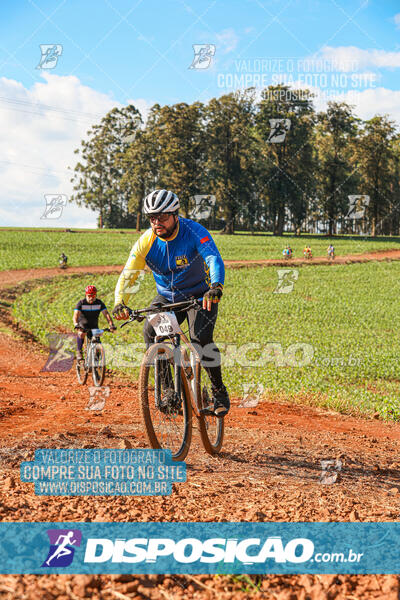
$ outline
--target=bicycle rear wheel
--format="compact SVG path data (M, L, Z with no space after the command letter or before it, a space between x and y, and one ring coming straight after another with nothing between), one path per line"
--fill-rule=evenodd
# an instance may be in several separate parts
M147 434L151 447L157 449L171 449L173 460L180 461L187 456L190 446L192 434L192 409L190 399L190 394L186 377L181 368L181 399L177 398L173 385L177 366L173 359L173 349L164 343L152 345L145 354L141 366L139 380L139 392L142 412Z
M199 421L200 433L203 445L205 449L209 454L214 455L218 453L222 448L224 433L224 417L217 417L211 414L200 414ZM206 408L213 409L212 402L212 393L210 380L206 372L201 366L200 361L196 365L196 384L198 404L199 410Z
M92 362L92 376L93 382L95 386L100 387L104 380L106 367L105 364L105 353L102 344L97 343L92 350L92 354L91 358Z

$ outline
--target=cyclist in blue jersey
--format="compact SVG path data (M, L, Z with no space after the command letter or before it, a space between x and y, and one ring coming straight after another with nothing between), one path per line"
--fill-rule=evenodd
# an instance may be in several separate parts
M146 231L133 246L131 253L117 283L115 293L115 306L112 312L117 320L130 318L126 306L135 290L134 284L146 265L150 268L153 273L158 293L150 305L174 303L194 297L202 300L202 309L176 312L179 324L187 318L191 341L200 352L203 364L210 378L213 392L214 412L217 416L224 416L229 411L230 405L229 395L222 381L220 353L212 338L218 311L218 304L222 296L225 274L224 264L220 254L209 232L197 222L178 216L180 204L178 197L173 192L165 190L155 190L144 199L144 212L149 217L151 228ZM155 331L146 319L143 333L147 348L154 342Z

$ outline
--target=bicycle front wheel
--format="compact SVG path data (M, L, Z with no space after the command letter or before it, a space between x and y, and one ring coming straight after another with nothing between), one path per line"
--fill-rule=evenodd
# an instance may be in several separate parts
M105 365L105 353L102 344L97 343L93 349L91 358L92 360L92 376L93 382L95 386L100 387L103 383L105 375L106 366Z
M173 460L178 461L182 460L187 456L190 446L192 434L192 410L187 379L181 367L181 393L179 398L174 389L175 371L177 367L173 359L173 351L171 347L161 343L152 345L145 354L141 365L139 381L139 392L142 412L147 434L151 447L157 449L170 449Z
M83 360L81 360L76 362L76 371L77 379L79 384L83 385L87 382L88 373L87 369Z
M87 352L89 352L89 345L85 342L84 348L85 356L85 360L76 360L76 371L77 379L79 384L83 385L86 383L88 375L87 357Z
M212 414L200 414L199 423L200 433L203 445L205 449L209 454L214 455L218 453L222 448L224 433L224 417L218 417ZM212 393L210 381L206 372L201 366L200 361L196 365L196 384L198 404L199 410L208 408L212 411Z

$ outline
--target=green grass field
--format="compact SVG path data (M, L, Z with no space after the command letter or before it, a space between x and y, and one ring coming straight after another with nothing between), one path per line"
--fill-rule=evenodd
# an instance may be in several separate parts
M380 413L384 418L400 420L400 382L398 362L400 352L397 299L400 291L400 262L386 262L329 266L300 267L292 293L274 293L278 280L276 267L229 270L214 337L223 354L225 379L230 391L241 397L244 385L259 386L267 397L314 403L337 410L355 413ZM83 295L82 290L89 281L87 277L73 276L42 286L20 296L13 307L14 317L47 345L46 334L55 330L72 331L72 311L75 304ZM103 338L110 345L107 350L110 364L125 362L125 366L115 367L132 373L137 378L138 369L130 369L126 366L135 357L139 362L143 352L141 332L142 325L135 323L126 327L113 337L109 334ZM99 294L111 311L117 274L89 277L99 290ZM156 293L152 275L146 275L134 300L134 307L145 307ZM304 345L296 353L294 344Z
M5 229L0 229L0 270L48 267L58 266L59 255L63 252L68 256L68 265L75 266L124 264L134 243L138 237L136 233L125 230L104 230L84 232L80 229L70 233L64 230L56 231ZM281 259L284 246L290 241L295 257L301 257L305 244L309 242L315 256L326 256L326 249L332 239L322 236L303 236L299 237L289 236L278 237L268 234L257 234L239 233L232 236L215 234L215 240L224 259L238 260ZM400 237L368 239L348 236L332 240L338 255L351 254L358 254L370 251L400 248Z

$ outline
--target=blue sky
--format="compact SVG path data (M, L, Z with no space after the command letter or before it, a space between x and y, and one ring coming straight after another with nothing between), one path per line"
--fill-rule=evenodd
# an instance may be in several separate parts
M304 78L315 60L325 58L325 68L316 68L312 88L314 92L341 94L355 105L359 115L366 119L376 112L387 113L400 122L400 2L392 0L279 0L79 0L15 0L3 1L0 5L0 125L8 143L0 145L0 177L5 183L0 201L0 224L17 224L17 218L9 215L8 202L21 206L40 191L70 193L66 171L73 163L73 152L90 124L113 106L133 102L145 113L153 103L206 101L241 85L240 78L232 85L233 76L250 72L250 85L258 83L254 76L261 69L265 82L272 83L272 77L289 77L305 86ZM54 69L45 71L37 68L40 58L40 44L60 44L64 48ZM207 69L189 69L194 56L192 44L214 44L215 52ZM95 224L90 212L73 213L70 208L71 224ZM17 168L24 170L24 178L18 177L18 188L14 189ZM331 73L332 66L343 79L339 86ZM44 225L37 214L31 224ZM317 101L317 108L324 108L323 96Z
M131 98L140 97L149 102L170 103L208 98L221 93L216 80L216 72L235 71L234 60L243 59L282 57L304 58L319 52L326 46L334 47L353 46L363 49L390 52L400 51L400 23L396 25L394 17L400 10L400 4L394 1L326 0L267 1L263 0L200 1L186 0L69 0L57 2L47 0L17 1L0 4L0 76L18 80L26 87L41 79L41 72L35 68L40 58L39 44L54 43L63 44L63 54L54 72L58 75L76 75L82 83L125 103ZM201 71L188 69L193 57L192 44L207 43L216 44L215 69ZM382 71L385 86L394 87L399 85L398 70L388 68Z

